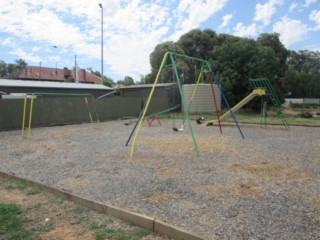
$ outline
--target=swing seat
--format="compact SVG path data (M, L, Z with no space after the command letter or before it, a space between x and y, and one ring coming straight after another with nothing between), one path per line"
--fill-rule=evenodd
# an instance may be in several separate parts
M176 132L180 132L184 131L184 127L182 126L179 128L175 127L171 128L174 129L172 130Z
M196 119L197 124L202 124L204 121L204 117L199 117L201 118Z

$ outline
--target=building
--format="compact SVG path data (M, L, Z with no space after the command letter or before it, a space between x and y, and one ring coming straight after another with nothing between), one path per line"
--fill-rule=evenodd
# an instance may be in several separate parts
M0 79L0 97L2 94L2 98L10 98L10 94L15 96L16 98L20 93L21 97L27 93L42 92L48 93L69 94L91 94L95 97L101 97L109 93L114 92L112 88L99 84L77 83L62 82L38 81L17 80L7 79ZM107 96L114 96L111 94Z
M68 69L66 67L62 69L37 66L28 66L23 70L19 72L19 73L12 77L13 79L22 80L48 81L58 82L62 82L66 81L71 78L74 78L76 82L83 83L99 83L101 82L101 78L83 69L79 69L78 71Z
M168 102L168 107L180 105L181 101L179 92L178 87L176 83L158 83L160 84L156 84L155 90L153 96L153 98L158 98L169 101ZM137 97L143 99L147 99L150 94L153 84L136 84L138 85L122 86L119 88L120 92L121 97Z

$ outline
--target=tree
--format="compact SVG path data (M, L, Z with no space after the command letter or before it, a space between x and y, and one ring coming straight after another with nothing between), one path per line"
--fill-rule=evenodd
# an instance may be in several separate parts
M108 87L112 87L112 85L114 82L112 78L105 76L103 78L103 85Z
M15 69L19 71L22 70L23 70L29 65L22 59L19 59L15 60Z
M289 53L288 51L282 43L279 38L280 36L280 34L276 33L263 33L257 38L257 42L261 44L262 46L269 47L273 49L277 57L279 58L280 68L279 70L281 70L280 75L281 73L283 77L285 71L287 58Z
M4 61L0 60L0 77L3 77L7 75L7 65Z
M253 78L266 77L274 84L278 76L279 60L272 49L269 47L265 47L251 39L241 38L236 41L227 41L218 48L215 53L216 56L213 62L220 82L230 104L234 105L246 96L251 90L249 84L249 79ZM279 86L277 88L276 92L280 92Z
M129 76L125 76L124 80L120 80L119 79L118 84L120 84L125 86L134 85L134 80L133 78Z
M206 29L202 31L199 29L194 29L185 34L181 36L177 43L183 50L184 51L186 55L192 56L194 57L209 60L207 59L213 58L214 48L214 47L218 45L218 40L217 35L213 30L207 29Z
M171 41L169 41L157 45L154 50L150 55L151 73L147 75L146 75L145 79L146 83L152 83L154 82L164 56L166 52L170 51L173 52L181 54L185 54L184 52L178 45ZM171 68L165 68L160 76L159 82L173 82L172 76L172 72ZM167 63L170 64L170 60L167 60Z
M287 63L288 68L285 73L284 80L284 84L287 92L292 92L291 97L302 98L306 98L304 97L313 98L320 98L320 86L319 82L320 76L320 51L315 51L301 50L297 52L290 50Z

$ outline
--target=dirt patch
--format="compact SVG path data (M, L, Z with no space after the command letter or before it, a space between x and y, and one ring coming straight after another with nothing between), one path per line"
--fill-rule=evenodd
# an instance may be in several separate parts
M179 134L170 137L164 136L159 137L155 138L146 137L139 139L139 143L147 146L156 152L160 152L163 154L180 154L187 153L194 154L194 145L192 140L191 135L183 134ZM238 151L237 146L230 147L230 139L223 136L220 136L218 140L213 142L211 136L202 136L196 140L200 152L219 153L226 153L232 151Z
M253 163L252 165L234 164L228 166L228 171L240 171L250 175L255 178L258 178L266 180L268 179L273 180L283 180L283 179L295 181L303 181L308 179L311 177L310 173L306 172L303 170L296 167L292 166L287 163L271 163L262 161L262 162Z
M196 188L195 190L196 192L201 194L210 195L227 194L233 196L244 195L254 197L258 196L261 192L258 187L252 184L238 184L240 185L236 185L225 187L226 186L206 185L202 185Z

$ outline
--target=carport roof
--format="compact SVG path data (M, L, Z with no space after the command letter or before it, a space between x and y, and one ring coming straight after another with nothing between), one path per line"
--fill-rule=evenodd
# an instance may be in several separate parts
M7 79L0 79L0 86L15 87L26 87L47 88L54 88L75 89L88 89L107 90L113 90L112 88L99 84L78 83L57 82L39 81L16 80Z

